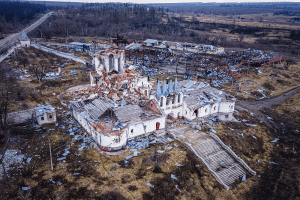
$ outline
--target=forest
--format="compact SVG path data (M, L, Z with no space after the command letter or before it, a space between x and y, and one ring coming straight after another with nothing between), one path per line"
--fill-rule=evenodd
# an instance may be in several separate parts
M58 9L57 15L52 16L50 20L31 33L31 37L40 37L42 33L45 38L49 39L53 37L63 37L66 41L70 36L77 37L116 37L117 34L121 34L132 41L142 41L148 38L152 38L163 40L186 42L209 44L232 48L258 48L262 50L277 50L294 54L298 54L299 44L299 30L292 27L298 23L296 15L288 16L279 13L290 8L286 6L277 6L273 7L265 5L263 8L269 8L260 14L249 14L239 15L240 10L247 10L246 14L258 9L257 6L247 7L226 7L225 5L213 6L195 6L198 10L194 12L183 13L181 12L175 13L170 11L171 6L159 7L154 4L146 5L111 3L107 4L82 4L82 6L76 7L71 6ZM209 11L213 11L214 9L218 9L219 15L205 14ZM286 29L283 25L290 25ZM201 11L201 9L206 9L206 11ZM295 15L295 10L291 10ZM283 17L291 17L286 19Z
M66 3L58 3L54 4L38 2L12 2L0 1L0 36L9 33L15 32L21 29L39 14L51 9L57 12L34 31L29 34L30 37L50 39L54 37L64 38L65 42L71 37L105 37L109 38L114 37L119 34L132 41L142 41L148 38L152 38L163 40L209 44L218 45L229 48L258 48L262 50L277 50L294 54L298 54L299 44L299 10L297 10L300 4L285 3L263 4L256 3L248 4L204 4L197 3L175 4L147 4L143 5L139 4L121 3L84 3L80 4Z
M42 13L47 10L47 6L42 4L34 4L29 2L11 1L0 1L0 38L2 33L5 33L3 34L14 32L19 29L25 24L26 24L35 18L38 13Z

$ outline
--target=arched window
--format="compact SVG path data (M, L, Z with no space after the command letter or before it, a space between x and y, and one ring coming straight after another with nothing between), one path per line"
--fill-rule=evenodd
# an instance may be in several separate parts
M181 96L180 92L178 95L178 103L180 103Z
M163 97L161 97L160 100L160 107L163 107Z
M109 71L113 70L114 68L114 57L111 53L109 56Z
M216 106L214 106L214 112L216 110Z
M207 113L207 107L205 110L205 113Z
M175 103L176 99L175 101L176 96L173 96L172 100L172 104L176 104Z
M168 95L167 98L166 103L167 105L171 105L172 101L171 97L172 99L171 95Z
M118 58L118 70L120 73L121 69L121 65L120 58Z

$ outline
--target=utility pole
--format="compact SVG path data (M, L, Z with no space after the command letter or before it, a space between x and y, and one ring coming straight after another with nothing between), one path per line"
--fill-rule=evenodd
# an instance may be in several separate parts
M53 171L53 167L52 158L52 154L51 149L50 138L49 141L50 154L51 168L52 172Z

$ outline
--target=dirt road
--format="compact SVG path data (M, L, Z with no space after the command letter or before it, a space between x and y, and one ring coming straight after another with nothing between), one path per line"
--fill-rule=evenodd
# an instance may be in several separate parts
M20 38L23 31L26 33L27 33L33 30L46 20L49 16L50 16L55 12L50 12L46 14L38 20L28 27L27 27L18 33L15 33L10 35L4 39L2 40L0 40L0 49L8 48L14 44L17 40L18 39Z
M282 102L291 97L297 93L300 92L300 87L298 87L291 90L276 97L271 98L262 100L237 100L236 103L236 108L239 110L246 110L254 114L259 118L262 120L266 120L266 116L261 111L266 108L269 108L278 104Z

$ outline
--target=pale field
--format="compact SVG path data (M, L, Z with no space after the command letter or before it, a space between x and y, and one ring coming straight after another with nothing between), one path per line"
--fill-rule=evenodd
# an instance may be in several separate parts
M264 94L269 98L277 96L281 94L299 86L300 82L299 75L295 75L296 73L300 74L300 63L289 66L288 70L279 69L277 68L280 64L275 65L275 67L270 66L268 67L260 67L259 69L263 73L259 73L253 72L248 75L237 80L240 84L239 90L236 83L232 85L230 84L225 85L221 86L228 92L235 96L240 97L244 99L258 99L261 97L257 97L252 94L245 94L244 91L251 93L258 90L263 88L265 89ZM274 87L273 91L268 88L264 87L263 83L267 83ZM248 85L243 85L248 79L253 81L248 81ZM277 77L268 76L271 74L277 74Z
M296 21L293 23L290 22L292 18L296 17L294 16L273 15L272 13L268 13L264 14L251 14L230 16L216 15L208 15L202 14L198 17L195 18L200 22L215 23L231 24L243 26L252 26L266 28L276 28L289 30L293 29L296 30L300 27L300 22ZM191 21L193 17L184 15L183 14L184 18L185 16L187 21Z

